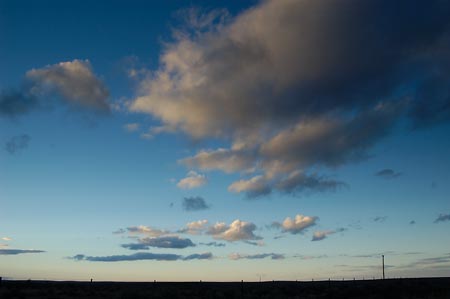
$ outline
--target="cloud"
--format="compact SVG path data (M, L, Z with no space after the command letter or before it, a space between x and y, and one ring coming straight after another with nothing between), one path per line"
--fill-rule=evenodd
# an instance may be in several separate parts
M76 255L69 258L78 261L104 262L136 261L139 260L145 260L168 261L185 260L185 261L197 259L210 259L213 257L211 253L194 254L184 257L180 255L174 254L164 254L141 252L129 255L123 255L101 256L88 256L81 254Z
M240 180L233 183L227 188L231 192L239 193L244 192L246 193L247 197L252 198L264 195L267 195L271 193L271 188L266 180L263 175L259 175L247 180Z
M232 242L237 241L254 240L258 240L262 239L262 237L255 235L254 232L257 228L255 224L239 220L235 220L229 225L223 222L217 223L209 227L206 234L213 236L213 238L227 241Z
M13 154L14 154L19 151L23 150L28 147L29 141L30 143L31 138L30 136L26 134L21 134L23 135L14 136L8 140L5 144L5 149L8 153Z
M1 240L6 241L10 241L13 239L9 237L2 237Z
M182 205L183 205L183 209L187 211L196 211L208 209L210 208L209 206L202 197L198 196L196 197L184 197Z
M14 255L32 253L42 253L47 252L42 250L24 249L0 249L0 255Z
M387 179L391 179L396 178L402 175L402 173L400 172L395 172L394 170L390 169L385 169L381 170L374 174L379 177L381 177Z
M151 237L158 237L160 236L169 234L171 232L164 230L156 229L151 227L140 225L141 226L137 226L127 227L127 231L132 234L142 234L147 235Z
M122 127L128 132L134 132L138 130L139 130L140 126L140 124L138 123L130 123L126 124Z
M20 115L25 114L31 110L39 106L38 100L35 96L31 95L26 92L19 90L2 90L0 93L0 117L16 117Z
M74 61L63 62L38 69L32 69L26 73L26 77L32 84L31 93L37 96L44 96L50 94L56 94L69 103L96 110L98 111L109 112L110 108L107 100L109 96L109 92L102 82L92 71L91 63L87 60L72 60Z
M450 265L450 254L445 254L445 255L434 257L420 259L409 264L398 266L398 268L439 268L443 267L447 270Z
M385 222L388 217L386 216L378 216L372 219L374 220L372 221L380 223Z
M200 245L208 246L219 247L225 247L226 245L225 243L221 243L217 242L213 241L215 242L201 243L198 244Z
M336 233L345 231L347 229L343 228L339 228L335 230L321 231L315 231L314 233L311 241L319 241L323 240L328 237L328 236Z
M326 1L267 0L232 18L226 13L200 14L197 18L192 10L187 15L187 28L180 28L161 53L159 67L141 81L137 96L128 108L132 111L149 114L166 126L185 133L194 138L220 137L232 142L231 148L202 149L195 155L179 161L190 169L217 170L229 173L240 172L254 172L253 178L263 175L269 186L254 188L249 194L266 194L295 171L306 173L314 166L335 167L369 158L372 147L390 132L401 117L417 125L450 121L450 57L448 53L450 30L449 22L450 5L444 1L434 0L427 2L401 0L395 3L387 0L375 1L349 1L344 4ZM295 188L297 193L309 189Z
M183 260L188 261L188 260L192 260L196 259L197 260L212 259L213 257L212 253L208 252L209 253L196 254L192 254L184 257Z
M299 214L297 214L293 220L289 217L285 218L285 219L282 223L276 222L273 223L272 226L280 229L284 232L288 232L292 234L297 234L302 233L307 229L315 225L317 220L318 220L318 217L312 216L306 216Z
M287 193L299 193L307 191L310 192L318 192L333 191L340 187L346 186L346 184L342 182L321 176L313 175L307 175L302 172L298 171L294 171L284 178L277 183L276 188L280 191Z
M9 89L0 91L0 117L16 117L27 113L39 107L45 107L50 105L50 99L57 99L76 107L81 107L100 112L110 112L110 106L108 102L109 92L104 84L93 72L91 64L88 60L76 60L63 62L42 68L32 69L26 72L24 81L20 88L14 89Z
M212 170L220 170L229 173L240 171L249 171L253 169L254 157L251 153L244 150L237 150L220 148L215 150L203 150L196 154L195 156L186 158L179 160L179 163L183 164L191 168L197 168L205 171Z
M273 260L280 260L285 258L284 254L269 253L255 254L252 255L246 254L233 253L229 255L229 257L231 260L250 259L262 259L270 257Z
M411 225L417 224L416 223L416 221L414 220L412 220L408 223Z
M189 239L185 238L181 238L177 236L163 236L161 237L153 237L149 238L147 237L138 239L138 243L122 244L122 248L127 248L131 250L143 250L148 249L151 247L162 248L166 248L181 249L189 247L193 247L196 245Z
M249 179L242 179L233 183L228 187L228 191L236 193L245 193L248 198L254 198L267 195L271 193L273 189L274 189L282 193L299 195L305 193L319 192L334 191L340 187L347 186L345 183L314 174L309 175L297 170L290 173L270 179L269 177L261 175L255 176Z
M177 183L177 187L181 189L191 189L200 187L206 184L207 183L207 179L205 175L197 173L198 172L193 171L189 171L186 177L182 179Z
M450 221L450 214L441 214L435 219L434 223L444 222L446 221Z
M199 221L194 221L186 224L186 227L179 230L177 231L180 233L184 233L194 235L198 235L203 233L206 229L206 225L208 224L208 220L197 220Z

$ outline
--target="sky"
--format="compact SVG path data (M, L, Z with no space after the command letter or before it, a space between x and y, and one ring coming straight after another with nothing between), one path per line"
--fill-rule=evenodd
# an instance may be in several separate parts
M192 0L150 1L0 0L0 275L5 279L97 280L120 281L234 281L381 278L381 255L385 255L386 277L450 276L450 16L450 3L438 0L426 1L336 1L322 0L208 1Z

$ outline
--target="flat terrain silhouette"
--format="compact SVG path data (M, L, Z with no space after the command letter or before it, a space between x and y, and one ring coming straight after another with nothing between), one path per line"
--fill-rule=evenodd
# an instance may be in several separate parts
M450 278L408 278L406 279L367 280L295 282L289 281L251 282L104 282L67 282L45 281L3 281L0 287L0 299L6 299L15 298L19 299L26 298L38 299L75 298L106 298L129 299L160 298L406 298L410 299L421 298L450 298Z

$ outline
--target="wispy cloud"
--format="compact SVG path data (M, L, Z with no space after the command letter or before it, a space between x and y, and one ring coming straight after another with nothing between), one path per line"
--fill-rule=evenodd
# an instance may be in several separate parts
M8 140L5 144L5 150L10 154L14 154L19 151L21 151L27 148L31 138L30 136L26 134L21 134L23 135L14 136Z
M250 260L255 259L262 259L269 258L273 260L280 260L285 258L285 255L283 254L270 253L252 254L245 254L233 253L229 255L229 257L231 260L250 259Z
M122 255L100 256L87 256L83 254L79 254L69 258L78 261L104 262L138 261L143 260L169 261L173 261L182 260L182 261L197 260L212 259L213 255L210 253L194 254L186 256L179 255L175 254L163 254L155 253L139 252L134 254L128 255Z
M184 210L189 211L194 211L205 210L210 208L208 204L205 202L204 198L200 197L201 196L197 196L195 197L184 197L182 205Z
M47 252L42 250L26 249L0 249L0 255L15 255L33 253L42 253Z
M122 127L128 132L135 132L139 130L140 126L140 124L138 123L129 123L127 124L126 124Z
M203 243L199 243L199 245L209 246L216 247L225 247L226 245L225 243L221 243L213 241L214 242Z
M444 222L446 221L450 221L450 214L440 214L434 221L434 223Z
M378 216L374 218L373 217L373 221L379 223L385 222L386 221L388 217L386 216Z
M339 228L335 230L319 231L315 231L312 238L312 241L319 241L323 240L328 237L328 236L336 233L343 232L347 229L344 228Z
M402 175L402 173L401 172L397 172L391 169L383 169L375 173L376 176L381 177L387 179L391 179L396 178Z
M445 267L445 269L449 269L447 268L450 267L450 253L439 256L420 259L419 259L411 263L402 265L399 265L398 268L438 268Z
M27 113L31 110L39 106L38 99L27 91L15 90L12 89L8 90L4 90L0 91L0 117L8 117L13 118Z
M193 247L196 245L189 239L185 238L181 238L177 236L163 236L161 237L152 237L142 238L138 239L138 243L122 244L122 248L127 248L131 250L143 250L151 248L149 247L164 248L181 249L189 247Z

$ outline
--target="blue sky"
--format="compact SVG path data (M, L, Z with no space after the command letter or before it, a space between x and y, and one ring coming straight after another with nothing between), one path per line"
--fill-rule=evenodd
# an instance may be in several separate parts
M381 277L381 254L386 255L387 277L449 276L450 272L450 200L450 138L450 24L447 18L450 6L442 1L398 1L349 1L344 5L327 1L167 1L157 4L147 1L0 1L0 248L1 276L12 279L103 280L143 281L154 280L278 280Z

